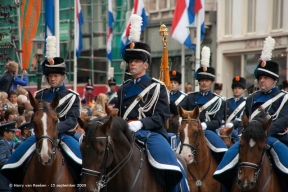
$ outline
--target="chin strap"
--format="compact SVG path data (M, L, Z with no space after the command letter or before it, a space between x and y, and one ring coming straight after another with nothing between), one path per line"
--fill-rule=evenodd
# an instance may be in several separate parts
M277 82L276 79L273 84L268 88L264 90L261 90L261 92L267 93L268 92L276 86Z

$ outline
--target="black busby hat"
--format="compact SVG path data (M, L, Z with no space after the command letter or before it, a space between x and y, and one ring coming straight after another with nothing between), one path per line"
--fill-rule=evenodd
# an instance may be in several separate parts
M270 77L275 80L278 80L279 78L279 66L276 62L271 60L272 52L273 48L274 50L275 40L270 36L268 36L265 40L261 56L261 60L258 64L254 72L255 77L256 77L258 80L260 76L266 76Z
M114 85L115 87L116 83L116 79L112 77L112 78L108 80L108 85L110 86Z
M54 36L48 36L46 39L46 58L42 64L43 75L47 76L52 73L63 74L63 76L66 72L66 65L64 59L60 57L56 57L56 37Z
M205 46L204 46L201 53L202 57L201 63L202 67L198 68L194 76L196 80L208 79L214 81L215 79L215 69L213 67L209 67L210 57L210 48Z
M17 128L23 130L27 128L29 129L32 129L31 123L30 122L26 122L24 123Z
M221 83L215 83L214 86L214 90L222 90L223 84Z
M182 83L181 78L182 78L182 74L181 73L174 70L175 71L169 71L170 77L170 81L177 81L180 85Z
M246 79L242 77L238 76L237 76L235 77L234 77L232 81L232 85L231 88L234 89L236 87L240 87L244 89L246 89Z
M288 87L288 80L284 80L282 83L282 87L283 89L287 87Z
M14 121L10 122L3 124L0 126L0 130L4 132L5 131L17 131L17 128L15 127L16 123L17 122Z

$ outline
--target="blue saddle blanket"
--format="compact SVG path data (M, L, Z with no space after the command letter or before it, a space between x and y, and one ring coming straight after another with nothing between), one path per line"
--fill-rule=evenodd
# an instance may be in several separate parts
M237 168L239 157L238 153L239 151L239 142L236 142L226 153L223 158L221 162L218 166L213 176L214 178L223 184L227 183L229 179L226 178L236 177L235 170ZM272 158L274 164L277 169L278 169L284 174L288 175L288 160L287 156L288 152L288 147L282 143L281 142L277 142L278 140L277 139L272 137L268 137L267 140L267 144L268 148L272 147L269 153Z
M178 163L176 156L170 146L167 140L161 135L155 132L147 130L142 129L136 132L136 138L144 143L146 147L148 160L149 162L156 171L155 174L158 181L168 189L173 191L173 189L185 177L186 173L182 171ZM158 179L157 175L159 176ZM162 172L165 171L165 173ZM185 181L182 182L185 183Z

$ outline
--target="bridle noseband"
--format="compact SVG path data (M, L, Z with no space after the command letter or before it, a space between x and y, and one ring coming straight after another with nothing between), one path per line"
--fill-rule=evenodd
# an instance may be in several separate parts
M41 155L40 156L41 151L40 146L40 142L45 139L46 139L52 143L52 150L51 159L54 160L55 160L56 156L56 152L58 144L57 141L58 133L54 139L52 138L48 135L44 135L40 136L41 137L37 140L36 141L36 153L38 157L38 159L41 163L42 162ZM34 117L35 114L39 111L51 110L52 111L58 116L57 112L54 109L50 108L37 108L39 109L35 110L33 115L31 119L31 123L33 121ZM51 160L50 164L52 162ZM58 120L59 122L59 119ZM58 127L58 124L57 125Z
M134 141L132 144L129 152L111 171L106 174L107 164L109 156L109 148L113 148L111 144L111 139L109 134L108 134L104 137L88 137L84 135L82 140L86 139L89 141L87 142L94 141L94 142L106 140L106 148L105 150L103 163L101 166L101 167L100 171L96 171L91 169L86 168L83 166L82 170L82 174L85 174L93 176L100 178L101 179L97 181L96 184L98 187L98 191L106 186L109 181L124 167L130 159L133 153L134 145ZM100 121L96 121L100 124L103 125L104 123ZM134 140L135 134L133 137L133 142Z

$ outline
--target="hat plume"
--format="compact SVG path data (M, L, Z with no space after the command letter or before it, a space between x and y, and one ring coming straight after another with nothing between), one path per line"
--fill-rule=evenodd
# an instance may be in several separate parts
M266 61L271 60L272 52L274 49L275 44L275 40L270 36L269 36L265 39L262 52L261 56L261 60L264 61Z
M201 63L202 67L209 67L210 57L210 48L206 46L205 45L202 49L201 56L202 54L202 58Z

